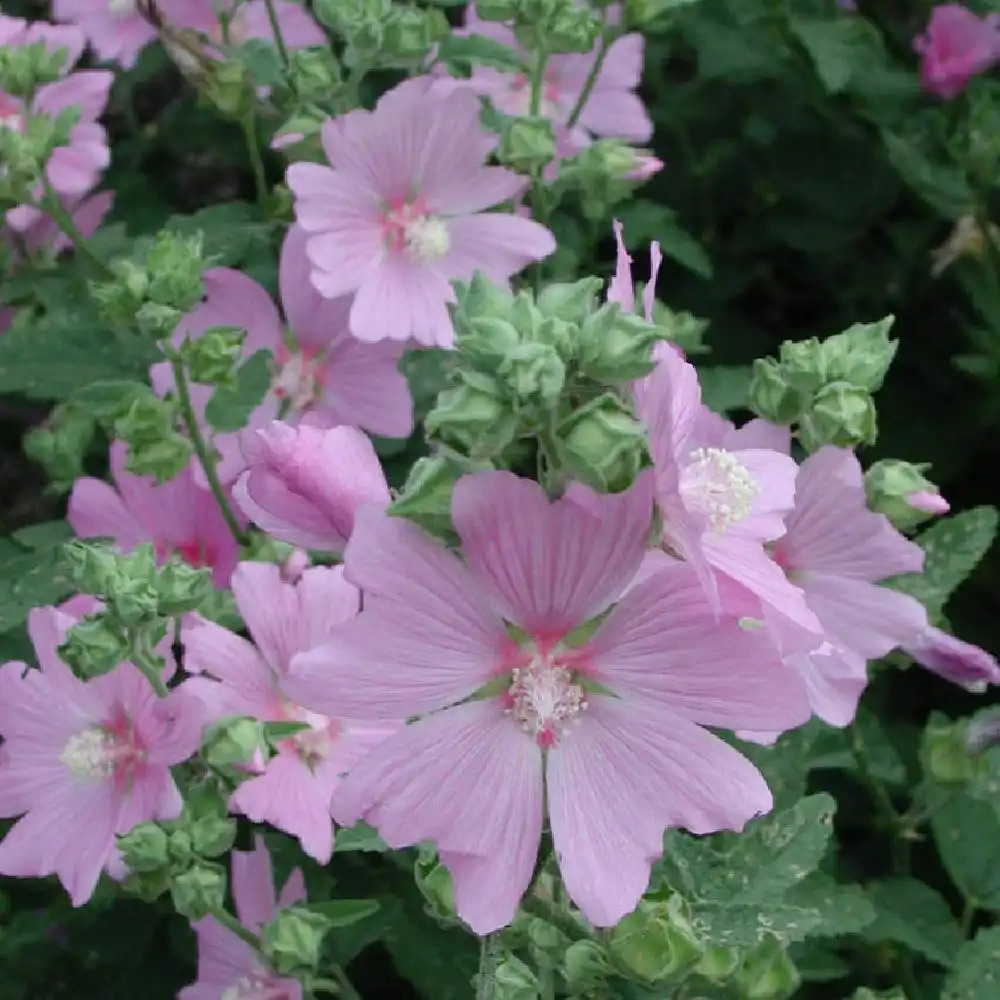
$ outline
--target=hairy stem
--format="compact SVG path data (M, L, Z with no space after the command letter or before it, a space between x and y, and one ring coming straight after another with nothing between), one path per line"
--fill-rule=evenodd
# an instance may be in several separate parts
M296 83L291 72L291 61L288 49L285 43L273 0L264 0L275 45L285 69L289 85L293 92L297 93Z
M495 977L499 956L499 937L494 933L482 938L481 943L479 968L477 980L476 1000L494 1000L496 983Z
M241 122L254 179L255 191L258 203L263 210L267 207L268 189L264 164L261 155L256 126L256 118L252 110L244 116Z
M89 248L86 238L76 225L70 213L66 210L58 196L43 173L42 182L44 193L43 199L35 204L38 209L51 217L60 229L71 241L77 254L84 259L97 276L103 278L114 278L113 272Z
M237 918L222 907L214 907L211 911L211 916L227 929L237 936L257 952L261 952L261 942L259 936L242 924Z
M566 123L567 130L571 130L576 124L591 94L602 69L611 45L618 35L618 29L606 26L602 31L599 41L597 53L577 100L568 117Z

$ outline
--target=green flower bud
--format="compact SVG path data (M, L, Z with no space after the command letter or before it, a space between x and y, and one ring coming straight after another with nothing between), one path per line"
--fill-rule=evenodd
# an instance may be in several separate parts
M554 346L543 343L523 343L512 349L503 360L497 373L498 379L521 406L550 405L557 400L565 384L566 371L565 366Z
M564 420L557 429L557 459L571 478L585 483L600 491L618 493L630 487L642 469L650 465L644 429L628 405L615 395L607 393L591 401Z
M521 335L516 327L509 321L495 316L477 316L467 320L457 327L456 336L456 349L464 361L477 370L485 374L494 374L507 355L521 344Z
M925 773L932 777L935 783L945 786L962 787L974 779L982 770L986 762L981 759L970 756L967 741L966 720L953 721L935 713L922 734L920 756Z
M384 21L390 14L392 0L314 0L314 11L317 18L322 24L344 35L350 39L354 31L366 24Z
M810 394L819 390L830 378L827 368L827 357L819 340L814 338L802 341L786 341L781 344L779 352L779 360L784 378L789 385L803 393Z
M436 855L432 855L426 860L418 860L415 866L415 875L417 884L426 902L428 911L440 922L453 923L456 919L453 882L449 871L441 864Z
M865 473L865 483L868 505L873 511L885 514L900 531L910 531L931 517L948 512L949 505L939 494L937 486L922 474L930 466L926 464L915 465L901 460L887 459L873 464Z
M150 903L154 902L170 889L171 873L168 865L153 871L145 872L130 872L126 877L123 883L124 889L144 902Z
M861 444L873 444L877 435L877 418L874 403L868 391L845 382L835 382L827 385L817 394L810 409L800 420L799 436L804 447L811 453L827 443L843 447L851 447Z
M617 384L633 381L648 374L653 370L652 351L654 344L662 338L662 331L639 316L623 313L617 305L609 303L587 318L580 329L579 363L582 372L596 381L606 384Z
M130 871L140 874L154 872L166 867L168 863L168 838L166 832L154 822L143 822L136 826L127 835L117 837L117 844L123 860Z
M702 955L702 949L686 918L679 910L680 897L673 897L667 906L641 903L638 909L624 917L612 931L610 942L610 952L613 958L641 979L651 983L666 980L678 980L696 964Z
M79 408L63 404L54 410L47 426L42 426L29 431L23 440L25 455L43 467L53 487L60 490L68 490L76 479L84 474L83 465L84 456L93 438L96 423L91 416Z
M598 277L588 277L574 282L565 282L550 284L541 291L536 300L537 309L547 318L552 317L577 325L583 324L597 306L604 282Z
M143 544L135 549L129 555L119 558L117 571L108 577L104 593L111 613L127 626L137 627L155 620L158 615L158 596L156 586L155 555L152 544Z
M256 753L264 748L264 738L262 725L258 720L247 717L233 717L220 720L207 728L203 741L202 754L207 762L213 766L222 767L245 763L253 759Z
M301 905L295 905L280 911L264 929L261 936L262 951L271 965L279 974L286 975L316 968L320 960L323 939L332 925L328 918Z
M556 141L552 122L549 118L538 116L533 117L524 116L505 118L498 154L501 163L523 173L540 170L556 157Z
M516 956L509 954L501 958L494 971L494 987L493 994L496 1000L539 1000L541 989L537 977L530 967Z
M507 319L515 297L507 288L503 288L490 281L482 272L477 270L468 284L456 283L456 294L457 304L454 311L454 317L456 328L469 319L489 316Z
M585 8L561 4L547 20L544 26L544 35L549 52L556 53L591 53L601 31L602 23Z
M412 7L402 6L394 6L384 24L383 46L379 55L384 64L405 67L418 63L425 58L435 40L436 18L430 16L431 12Z
M226 817L208 813L193 821L188 828L191 846L196 853L203 857L210 858L224 854L230 850L234 844L237 830L236 822Z
M196 921L206 917L211 911L223 908L226 886L226 872L220 865L210 862L200 861L189 869L173 876L170 883L170 890L174 909L182 916L191 921Z
M188 465L192 451L190 441L175 431L166 432L161 440L153 442L145 441L131 448L126 463L127 470L137 475L154 477L158 483L167 482L177 477Z
M751 409L758 415L775 423L787 425L798 419L809 401L809 395L791 384L786 378L782 365L770 358L754 360L753 375L749 392Z
M298 93L303 100L323 99L340 85L340 76L337 64L330 50L325 47L293 48L289 53L291 78L294 82ZM300 114L294 121L300 123L296 128L290 123L283 127L282 132L298 132L304 135L317 133L322 120L314 116L304 115Z
M163 305L151 302L145 302L134 315L135 324L143 335L154 340L165 340L170 338L184 315L182 311L172 306Z
M238 58L211 60L203 65L203 91L209 100L222 115L233 120L241 120L253 111L254 103L254 84L243 62Z
M822 344L822 351L829 380L848 382L871 393L881 388L885 376L898 348L898 341L891 341L888 335L894 323L894 316L889 316L875 323L856 323L842 333L830 337Z
M186 340L179 351L192 381L200 384L233 386L236 381L236 368L241 359L242 349L247 333L244 329L230 326L212 327L195 339Z
M539 957L539 964L551 964L553 959L560 960L565 953L571 942L567 935L557 927L545 920L538 917L532 917L527 921L526 931L533 954Z
M30 100L40 86L59 80L69 60L69 51L64 47L50 52L45 41L38 41L25 45L0 47L0 89L12 96Z
M74 539L63 546L63 556L67 574L76 589L83 593L101 596L105 593L110 579L118 570L118 556L106 543Z
M60 657L80 679L88 679L108 673L121 663L129 659L131 651L130 643L118 624L105 612L100 612L84 619L70 628L65 641L59 648Z
M178 829L171 832L167 839L167 850L170 860L178 865L185 866L194 858L192 839L187 831Z
M746 958L736 978L736 987L747 1000L783 1000L793 994L800 984L800 976L781 943L777 938L770 936Z
M738 949L718 946L708 946L694 967L696 973L714 983L721 984L732 978L742 963L742 955Z
M155 582L158 598L160 614L169 617L175 617L197 609L213 590L210 570L206 568L195 568L178 558L172 558L161 569Z
M594 940L584 939L572 943L567 949L563 957L561 969L562 974L573 993L583 993L602 986L610 975L611 969L603 947Z
M110 265L115 279L104 282L91 282L90 287L91 294L98 304L102 317L112 325L127 326L133 323L145 300L149 282L147 271L130 260L115 260ZM146 327L157 327L164 322L148 315L144 321Z
M484 21L512 21L518 13L518 0L475 0L475 7L477 15Z
M450 511L454 486L460 476L473 471L484 471L492 467L488 463L465 467L446 455L438 454L421 458L414 464L398 497L388 508L389 515L407 518L437 536L447 538L452 534Z
M202 277L206 264L203 254L203 240L200 233L192 237L183 237L166 229L157 233L155 240L146 257L146 268L150 279L147 293L149 300L160 305L170 306L187 313L200 302L204 294Z
M474 372L460 372L459 376L462 384L439 395L436 405L426 418L425 427L427 434L474 459L485 460L498 454L514 440L518 431L518 423L508 404L502 399L502 391L493 379Z

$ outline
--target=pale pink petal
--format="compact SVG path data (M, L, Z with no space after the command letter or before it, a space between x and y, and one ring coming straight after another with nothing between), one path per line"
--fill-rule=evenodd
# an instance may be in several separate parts
M256 971L261 965L253 949L233 932L223 927L213 917L206 917L193 925L198 941L198 984L181 991L180 996L185 1000L201 1000L201 995L194 993L200 983L214 988L215 992L208 995L214 1000L219 1000L223 991Z
M535 221L512 214L493 212L459 217L447 221L452 246L440 262L441 269L452 279L470 280L477 270L493 281L501 284L528 265L549 256L556 248L555 239L550 231Z
M975 693L980 693L986 690L987 685L1000 683L1000 668L995 657L983 649L956 638L934 627L928 627L915 639L903 645L904 651L919 664L934 673Z
M185 669L191 672L203 672L215 677L240 694L248 706L255 706L258 712L267 712L276 701L276 676L254 646L249 642L217 624L200 618L184 633Z
M631 270L632 258L628 253L624 243L622 223L618 220L613 219L613 228L617 246L616 269L607 291L607 301L619 303L623 311L630 314L635 312L635 300L633 280Z
M254 848L250 851L233 850L231 857L231 883L236 912L241 924L256 932L272 919L276 911L275 892L271 859L262 835L254 836Z
M76 535L82 538L109 537L124 551L129 551L149 538L148 534L125 505L121 497L113 487L98 479L83 477L75 482L70 496L67 518Z

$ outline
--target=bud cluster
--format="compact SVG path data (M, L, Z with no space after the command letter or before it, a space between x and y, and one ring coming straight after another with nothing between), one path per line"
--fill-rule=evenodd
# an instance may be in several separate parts
M875 323L855 324L845 331L820 342L817 338L796 342L786 341L781 346L778 359L768 358L756 360L750 394L752 408L761 416L773 422L796 426L798 437L810 453L827 444L848 447L874 443L877 435L877 420L873 394L880 388L899 344L888 336L894 318L890 316Z
M528 50L543 50L550 53L586 53L592 49L601 31L602 23L587 6L571 0L476 0L476 10L479 17L487 21L512 22L519 42Z

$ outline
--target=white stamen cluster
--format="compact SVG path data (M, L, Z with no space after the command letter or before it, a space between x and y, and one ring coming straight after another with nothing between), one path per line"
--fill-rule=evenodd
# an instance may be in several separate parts
M76 777L92 780L107 777L114 773L116 756L116 742L110 734L100 727L93 726L72 735L67 742L59 758Z
M297 412L315 401L319 394L319 384L314 366L300 353L296 353L287 362L280 366L272 382L272 389L279 398L287 400L293 412Z
M107 8L109 13L114 17L123 17L128 16L136 12L136 5L135 0L107 0Z
M421 262L430 262L438 259L448 252L451 245L450 235L445 221L435 216L423 215L413 219L405 225L404 236L404 246L413 258Z
M286 1000L287 992L271 982L269 974L263 972L258 972L241 978L221 993L220 1000Z
M691 453L689 463L681 473L680 490L687 504L704 514L713 532L721 533L731 526L740 523L749 516L754 498L759 494L759 487L746 467L730 452L717 448L699 448Z
M573 671L537 656L529 666L511 670L511 685L508 690L506 711L524 732L533 737L541 748L547 749L554 746L587 707L587 697L584 688L573 681Z

